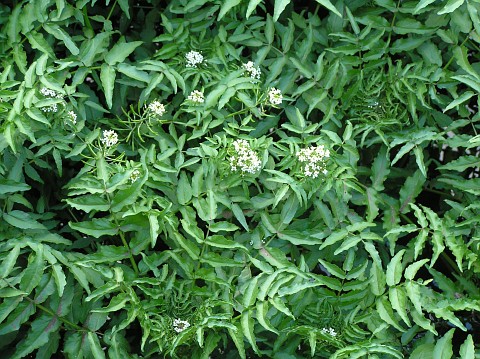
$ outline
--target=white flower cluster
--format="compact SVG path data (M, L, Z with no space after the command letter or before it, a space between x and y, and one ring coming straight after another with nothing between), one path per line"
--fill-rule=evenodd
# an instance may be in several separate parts
M77 116L74 111L68 111L67 114L67 118L72 124L76 124L77 120Z
M251 61L246 62L248 63L243 63L242 66L245 71L249 73L249 76L253 79L260 79L261 74L261 70L259 67L255 67L255 64Z
M140 171L136 169L131 173L129 180L130 178L131 183L133 183L137 181L140 176Z
M173 323L173 327L176 332L179 333L185 330L189 327L190 327L190 323L187 321L182 320L178 319L175 319Z
M53 90L43 87L40 91L41 94L47 98L48 98L55 99L53 98L63 99L63 95L60 94ZM59 110L57 104L51 104L51 105L43 107L42 106L42 111L47 113L51 112L55 113Z
M303 163L304 167L303 172L305 176L313 178L317 178L321 171L324 175L327 173L326 166L326 161L330 156L330 151L323 145L318 146L310 146L307 148L302 149L296 153L298 160Z
M185 55L186 62L186 67L198 68L197 67L197 65L201 64L204 60L204 59L203 55L199 52L195 51L192 50Z
M191 102L197 103L199 104L204 103L204 96L203 92L197 90L193 90L188 97L188 100L193 101Z
M231 169L233 171L241 171L242 174L247 173L254 173L261 169L261 161L256 152L252 150L249 144L246 140L240 139L236 139L233 143L235 154L231 156L229 160Z
M334 337L338 335L337 334L334 328L328 327L330 328L322 328L322 333L327 334L328 334Z
M106 147L111 147L118 143L118 134L113 130L104 130L103 133L103 138L102 136L101 141L105 146Z
M48 98L56 98L63 99L63 95L56 92L56 91L43 87L40 91L41 94Z
M165 106L157 100L156 100L152 102L147 106L147 111L148 113L158 117L160 117L164 115L166 111Z
M283 96L280 90L276 88L270 88L269 92L268 93L268 102L272 105L279 105L281 104L283 100Z

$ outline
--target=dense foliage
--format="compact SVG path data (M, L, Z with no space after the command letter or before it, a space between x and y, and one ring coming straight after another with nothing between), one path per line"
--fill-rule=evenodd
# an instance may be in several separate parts
M0 11L0 347L4 358L36 357L99 358L328 358L480 358L480 147L478 103L480 88L480 0L419 1L162 0L26 0L1 2Z

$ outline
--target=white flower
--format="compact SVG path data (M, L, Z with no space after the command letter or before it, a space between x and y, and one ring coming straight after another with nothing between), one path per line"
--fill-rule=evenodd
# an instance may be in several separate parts
M72 124L76 124L77 118L77 116L74 111L68 111L67 114L67 118Z
M58 111L58 107L57 104L51 104L53 105L46 106L41 108L42 111L47 113L51 112L56 113Z
M140 171L136 169L131 173L130 178L131 183L133 183L137 181L140 176Z
M191 67L195 68L204 61L204 57L203 56L200 52L194 51L193 50L189 52L185 55L186 62L187 60L186 67Z
M261 71L262 70L258 67L255 67L255 64L251 61L246 62L248 63L243 63L242 66L244 69L244 70L248 72L250 77L253 79L260 79Z
M268 93L268 102L272 105L279 105L282 103L283 97L283 96L280 90L275 88L270 88L269 92Z
M197 90L193 90L188 97L188 100L199 104L204 103L204 96L203 92Z
M157 100L156 100L152 102L147 106L147 112L154 115L155 116L160 117L164 115L166 111L165 106Z
M322 333L327 334L328 334L334 337L338 335L337 334L335 330L333 330L335 329L330 327L328 328L322 328Z
M48 98L56 98L63 99L63 95L56 92L56 91L43 87L40 91L42 94L43 95Z
M242 174L249 173L253 174L258 171L261 167L261 162L259 157L257 153L251 149L249 144L246 140L238 139L233 142L233 146L236 153L229 158L230 165L231 171L241 171Z
M102 143L107 147L111 147L116 144L118 143L118 136L116 132L112 130L104 130L103 132L103 136L101 140Z
M303 172L305 176L313 178L317 178L320 173L327 174L326 165L326 161L330 156L330 152L323 144L318 146L312 146L302 149L296 153L297 158L303 165Z
M176 332L179 333L185 330L189 327L190 327L190 323L187 321L182 320L178 319L175 319L173 323L173 327Z

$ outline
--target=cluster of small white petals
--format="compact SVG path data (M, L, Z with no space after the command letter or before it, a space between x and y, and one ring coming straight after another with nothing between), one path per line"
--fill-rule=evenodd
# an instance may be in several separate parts
M56 92L56 91L43 87L40 91L41 94L48 98L57 98L62 99L63 97L63 95Z
M48 113L52 112L55 113L58 111L58 107L57 104L51 104L53 105L46 106L41 108L42 111Z
M63 99L63 95L60 94L53 90L44 87L40 89L40 93L47 98L48 98L55 99L53 98ZM55 113L59 110L57 104L51 104L53 105L46 106L41 108L42 111L48 113Z
M187 321L182 320L178 319L175 319L173 323L173 327L176 332L179 333L185 330L189 327L190 327L190 323Z
M137 181L140 176L140 171L136 169L131 173L129 180L130 178L130 182L133 183Z
M74 111L68 111L67 114L67 118L72 124L76 124L77 120L77 116Z
M199 104L204 103L204 96L203 92L197 90L193 90L188 97L188 100Z
M254 173L261 169L261 161L256 152L252 150L248 142L242 139L238 139L233 142L233 146L236 153L229 158L230 165L231 171L241 171L242 174L247 173Z
M328 334L334 337L338 335L337 334L334 328L328 327L330 328L324 328L320 331L325 334Z
M200 52L194 51L192 50L185 55L186 63L186 67L190 67L195 68L204 61L204 57L203 56Z
M323 144L318 146L312 146L302 149L296 153L297 158L304 165L303 172L305 176L313 178L317 178L320 173L327 174L326 165L326 161L330 156L330 152Z
M147 111L148 113L158 117L160 117L164 115L166 111L165 106L157 100L156 100L152 102L147 106Z
M261 70L260 68L255 66L255 64L251 61L246 62L248 63L243 63L242 67L243 67L244 70L248 72L250 77L253 79L260 79L261 74Z
M118 134L113 130L104 130L103 132L103 136L101 140L101 141L105 146L106 147L110 147L118 143Z
M268 102L273 105L279 105L281 104L283 100L283 96L280 90L276 88L270 88L269 92L268 93Z

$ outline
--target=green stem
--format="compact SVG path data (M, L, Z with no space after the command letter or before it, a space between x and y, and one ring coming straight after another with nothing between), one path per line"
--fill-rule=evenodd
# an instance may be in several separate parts
M138 276L139 272L139 270L134 258L133 257L133 253L132 255L131 249L127 241L126 240L124 233L119 229L119 234L120 237L124 247L128 250L130 260L136 275ZM115 224L118 228L120 228L120 226L115 216L113 216Z
M114 4L113 4L107 17L106 20L109 20L112 15L115 8L117 4L117 1L119 0L116 0Z

